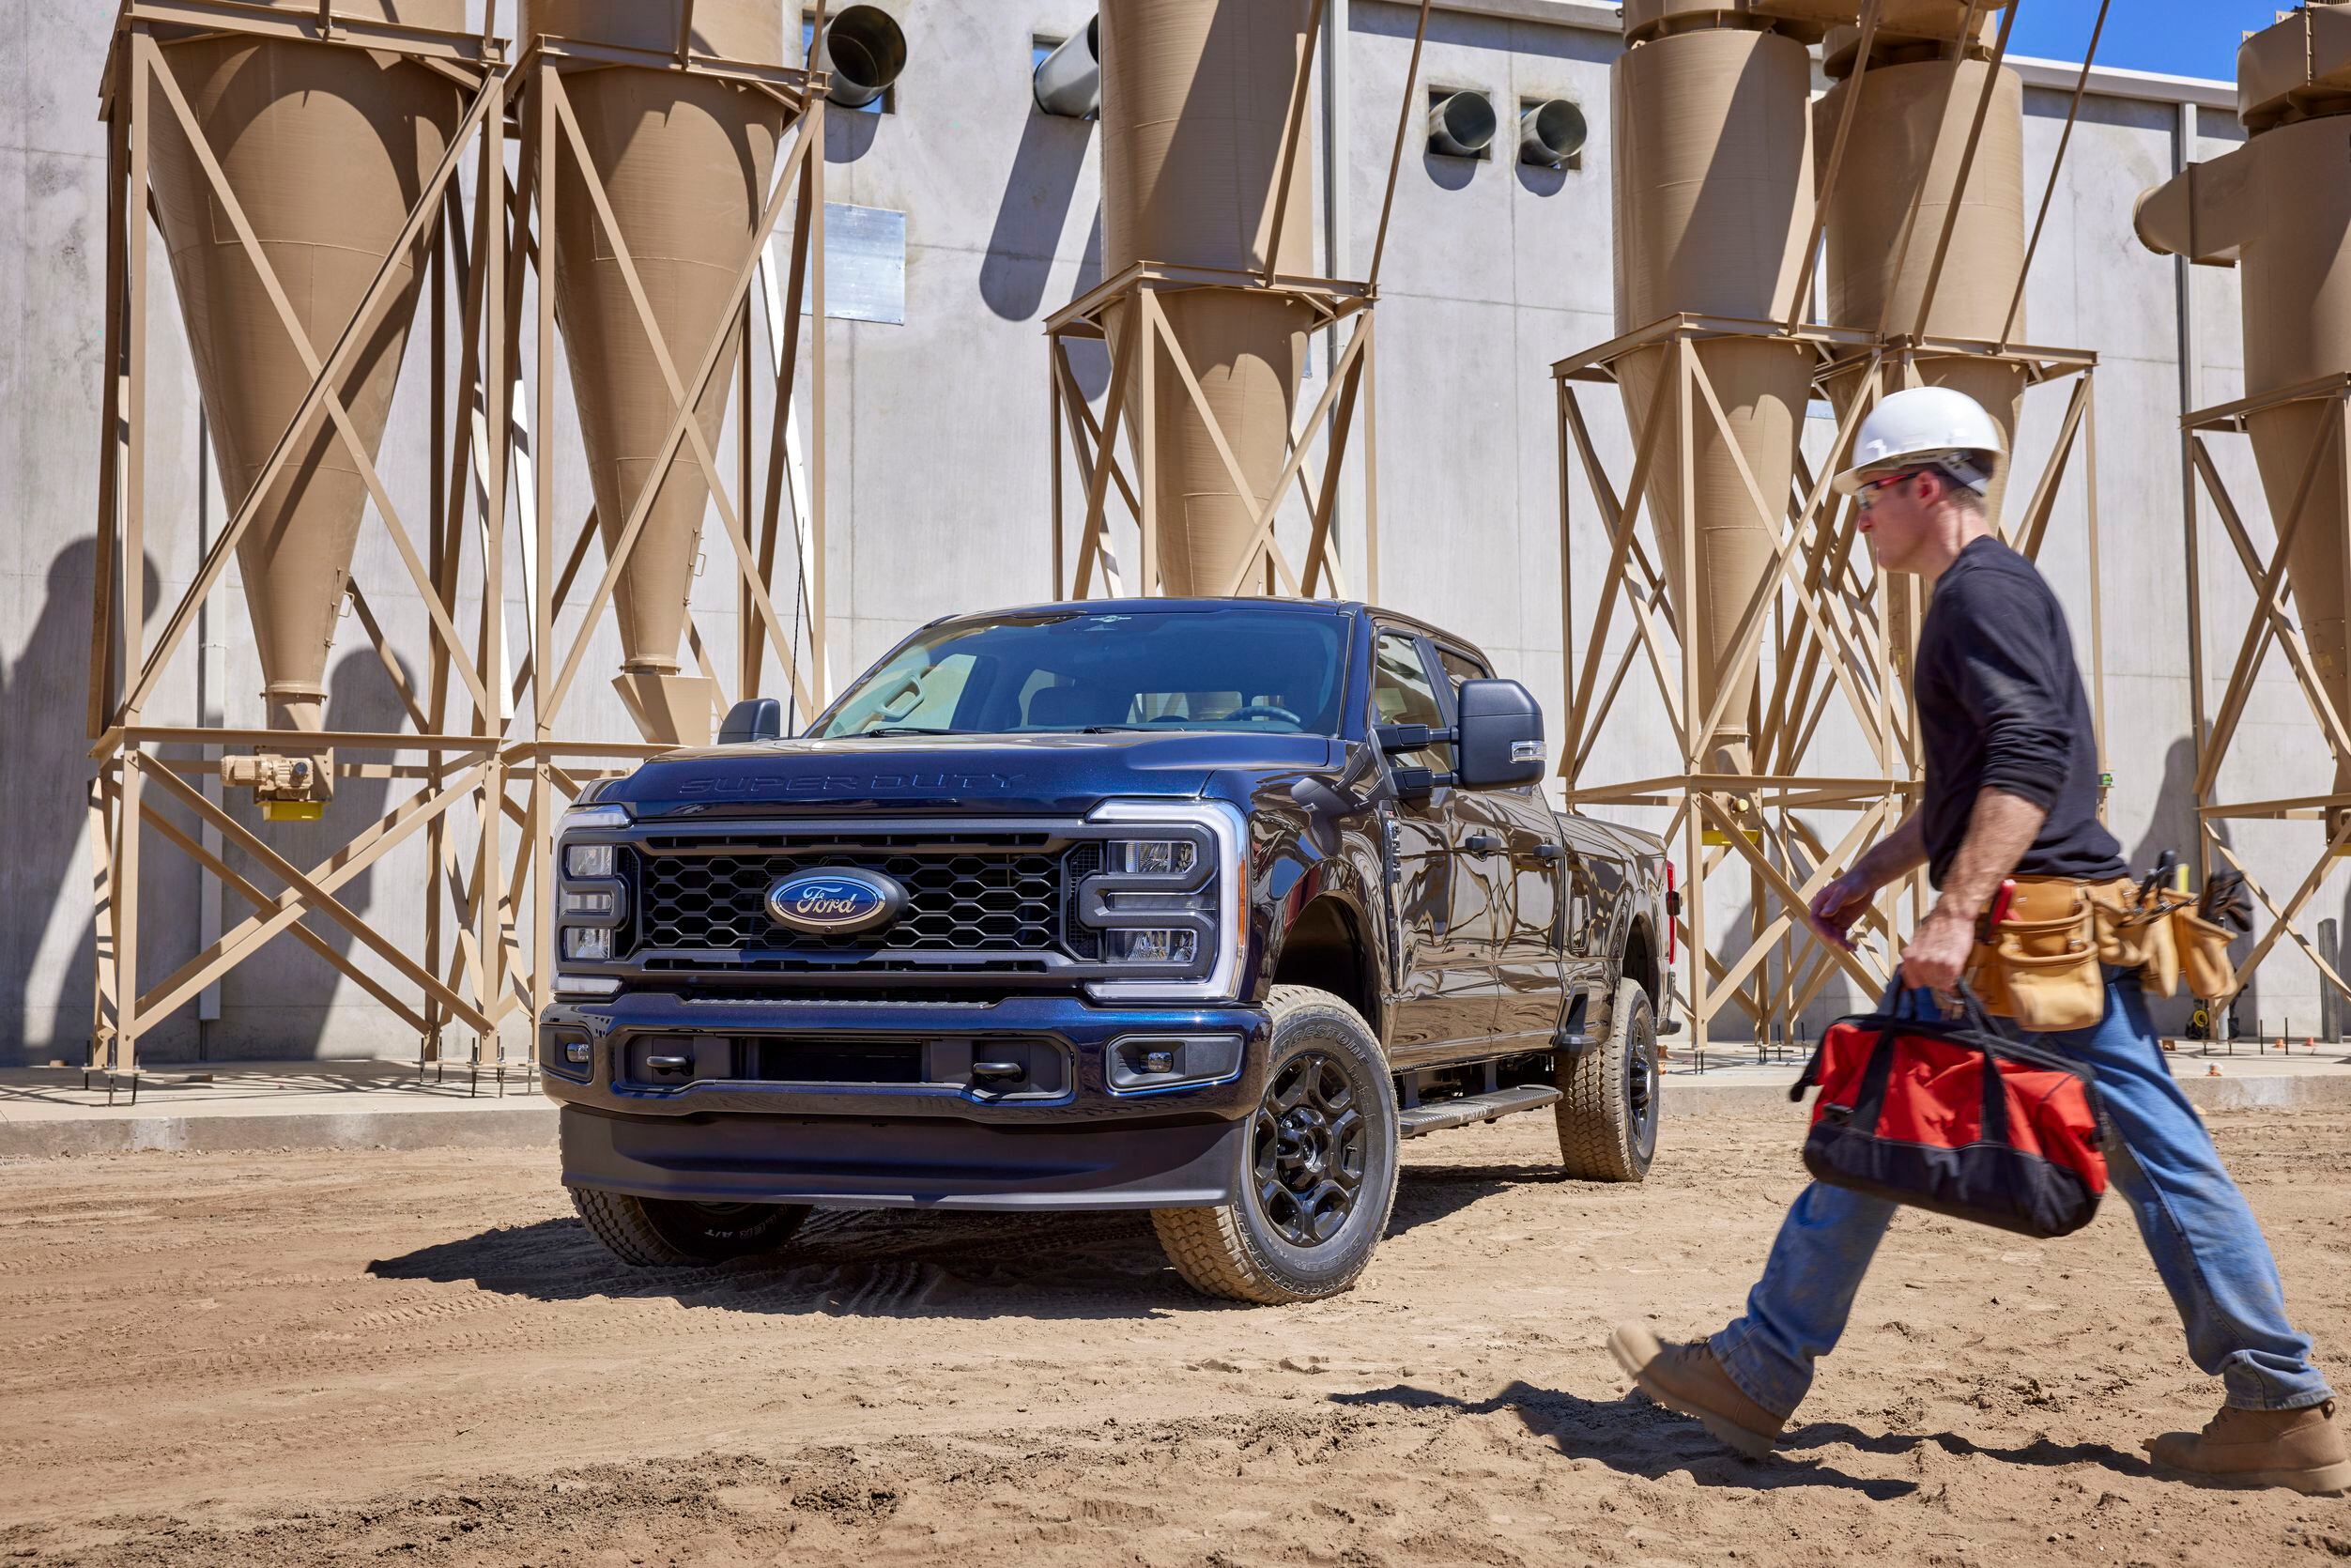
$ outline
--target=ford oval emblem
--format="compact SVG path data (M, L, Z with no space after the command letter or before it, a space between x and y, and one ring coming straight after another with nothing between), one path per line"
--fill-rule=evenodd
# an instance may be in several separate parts
M830 869L798 874L777 882L769 890L764 900L772 919L780 926L815 934L849 934L871 930L890 922L902 911L908 899L904 887L886 875L857 869Z

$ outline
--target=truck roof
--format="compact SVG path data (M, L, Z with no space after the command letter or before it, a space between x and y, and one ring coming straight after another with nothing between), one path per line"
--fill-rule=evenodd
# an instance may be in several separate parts
M1204 611L1242 607L1295 613L1329 615L1364 613L1388 621L1406 624L1446 642L1452 643L1490 664L1482 649L1468 638L1415 616L1356 600L1318 600L1238 595L1233 596L1133 597L1060 601L956 613L936 618L930 626L963 620L1003 616L1040 615L1062 611L1102 613L1154 611L1162 612Z

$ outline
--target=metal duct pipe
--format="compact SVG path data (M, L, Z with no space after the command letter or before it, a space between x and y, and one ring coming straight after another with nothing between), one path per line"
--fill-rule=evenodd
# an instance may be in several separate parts
M1313 272L1314 164L1303 146L1287 145L1292 89L1306 63L1310 0L1104 0L1101 9L1103 272L1114 276L1139 260L1236 271ZM1238 494L1169 356L1159 353L1153 389L1159 568L1169 594L1222 593L1250 560L1255 514L1281 477L1314 313L1295 298L1246 287L1162 290L1158 300L1246 481L1248 494ZM1287 168L1286 195L1276 211L1276 192Z
M827 100L843 107L857 108L872 102L895 82L907 62L907 44L900 26L888 13L872 5L851 5L828 20L818 64L832 75Z
M1767 321L1785 318L1795 286L1813 208L1808 51L1794 38L1741 25L1736 14L1705 30L1630 32L1631 45L1611 66L1618 331L1631 333L1680 312ZM1691 348L1724 407L1729 434L1702 410L1683 432L1678 399L1668 390L1647 487L1686 656L1699 661L1698 723L1713 707L1744 649L1733 639L1738 623L1772 560L1777 519L1760 516L1739 472L1741 460L1766 499L1788 496L1809 390L1810 357L1803 346L1763 338L1725 337L1698 342ZM1635 441L1642 440L1653 392L1674 364L1672 346L1637 349L1616 363ZM1756 675L1752 665L1731 694L1713 756L1698 759L1711 771L1750 772L1748 721ZM1695 580L1683 563L1683 530L1695 530ZM1691 486L1685 495L1678 454L1686 441Z
M742 338L727 309L738 261L749 249L785 126L784 107L755 87L690 71L615 66L566 72L563 86L674 366L687 376L716 335L728 334L719 361L695 409L704 440L716 451ZM607 552L615 547L672 421L674 407L627 285L604 235L577 160L561 155L550 269L600 530ZM680 651L710 483L688 442L669 460L613 594L623 664L614 685L649 742L706 744L716 695L708 678L682 673ZM539 34L667 52L674 50L683 0L530 0L524 9L525 43ZM785 59L781 14L773 0L694 0L693 49L721 58L778 65Z
M1065 117L1083 118L1097 114L1100 103L1099 23L1099 14L1079 33L1062 41L1035 68L1032 80L1035 100L1040 112Z
M1587 141L1588 126L1580 108L1565 100L1551 100L1526 109L1520 115L1518 156L1522 163L1557 169L1579 153Z
M322 357L346 328L462 115L456 85L420 64L347 46L238 35L165 35L160 49L315 351ZM212 197L201 160L173 114L152 115L154 205L179 299L225 497L232 509L241 506L312 380L262 282ZM320 415L302 435L236 548L273 728L311 732L325 729L326 668L368 489L330 422ZM393 259L399 285L337 391L372 461L380 445L418 294L414 254ZM423 0L403 8L401 18L422 27L464 28L462 0ZM312 792L322 793L331 771L318 766Z
M2351 7L2330 4L2297 11L2247 38L2238 54L2239 115L2251 135L2242 146L2220 158L2194 163L2140 198L2134 218L2139 238L2155 252L2239 268L2245 392L2252 398L2351 371L2351 181L2343 175L2343 138L2351 99ZM2295 612L2322 684L2339 711L2351 715L2351 627L2346 626L2346 599L2351 597L2351 496L2345 496L2345 460L2340 455L2316 467L2286 558ZM2248 414L2245 423L2275 526L2285 529L2314 444L2341 410L2328 398L2281 404ZM2351 792L2351 766L2339 762L2333 789Z
M1429 112L1427 143L1430 152L1449 157L1479 157L1489 146L1498 128L1498 116L1490 100L1485 95L1472 91L1454 92L1433 103Z

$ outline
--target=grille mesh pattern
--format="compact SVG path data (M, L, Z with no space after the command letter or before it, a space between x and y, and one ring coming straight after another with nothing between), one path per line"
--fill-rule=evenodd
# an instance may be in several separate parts
M706 855L646 855L642 860L638 941L651 947L740 951L750 949L830 953L867 951L965 951L1053 948L1060 935L1062 878L1057 855L1044 853L778 853L736 852ZM845 867L879 871L899 882L910 895L906 910L892 925L879 930L837 936L794 932L776 925L765 909L765 894L777 881L799 872Z

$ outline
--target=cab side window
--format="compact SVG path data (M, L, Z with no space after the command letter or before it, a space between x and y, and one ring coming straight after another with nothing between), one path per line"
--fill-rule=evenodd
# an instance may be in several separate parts
M1373 680L1373 722L1377 725L1421 724L1439 729L1447 723L1415 635L1406 631L1380 631L1375 643ZM1451 772L1452 765L1452 746L1442 744L1394 755L1400 765Z

